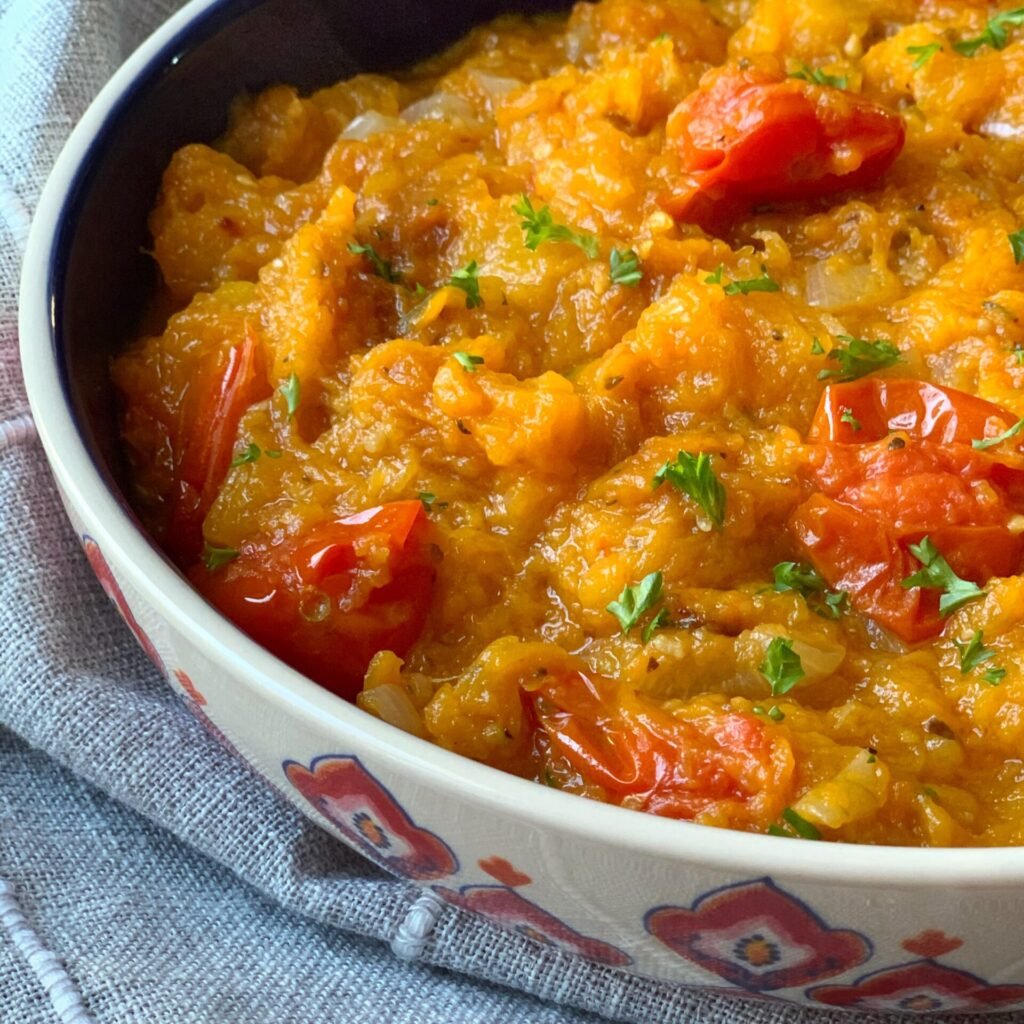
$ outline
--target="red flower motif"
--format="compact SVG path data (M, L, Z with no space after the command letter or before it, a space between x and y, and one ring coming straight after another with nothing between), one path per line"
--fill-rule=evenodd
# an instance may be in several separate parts
M296 762L284 761L283 770L290 783L361 852L383 868L414 880L434 880L455 873L458 869L458 860L448 845L433 833L416 825L389 792L363 766L357 757L349 755L326 755L315 759L309 769Z
M207 702L205 698L197 689L189 676L181 669L174 669L174 676L185 691L188 697L200 707L205 706Z
M675 953L749 991L763 992L803 985L813 981L828 978L865 962L873 951L868 939L854 931L832 929L801 901L777 887L769 878L719 888L700 897L690 909L671 906L652 909L645 918L646 929Z
M507 886L466 886L457 891L434 885L434 891L448 902L465 910L485 916L534 940L611 966L620 967L630 964L633 959L617 948L600 940L583 936L556 917Z
M90 536L86 535L81 538L84 552L94 573L108 597L112 600L125 622L145 652L160 670L166 674L166 669L156 649L140 626L126 600L123 593L98 545Z
M895 967L887 968L862 977L852 985L822 986L810 990L807 995L818 1002L841 1007L854 1007L862 1011L899 1011L913 1013L927 1013L1010 1008L1010 1004L1024 1004L1024 984L992 985L973 974L941 965L926 959Z
M917 935L906 939L901 943L902 947L909 952L925 958L937 958L954 951L963 945L963 940L949 936L939 930L930 929L923 931Z
M478 860L478 866L485 872L503 884L511 888L531 884L531 877L519 871L506 859L496 856Z

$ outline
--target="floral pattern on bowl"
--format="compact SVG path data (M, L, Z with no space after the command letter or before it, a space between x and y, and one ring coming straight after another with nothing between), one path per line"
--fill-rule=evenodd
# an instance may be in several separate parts
M729 885L703 894L688 908L663 905L647 913L645 923L647 930L676 954L748 991L763 992L795 987L834 976L866 962L872 954L872 943L856 931L831 928L801 900L781 889L769 878Z
M927 1013L1005 1009L1019 1005L1024 999L1024 984L992 985L970 973L939 964L932 960L922 960L884 969L863 976L853 984L816 987L807 993L810 998L828 1005L853 1009L864 1012L891 1011L922 1014Z
M443 878L458 872L458 860L450 847L434 833L417 826L385 787L364 767L359 758L349 755L326 755L315 758L308 769L296 761L285 761L282 767L287 779L309 803L349 840L354 847L383 868L413 880L425 881Z

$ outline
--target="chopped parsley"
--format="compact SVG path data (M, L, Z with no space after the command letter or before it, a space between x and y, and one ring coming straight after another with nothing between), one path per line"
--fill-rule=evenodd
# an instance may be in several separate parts
M726 490L712 468L710 455L702 452L695 456L681 450L674 461L667 461L652 478L652 486L656 488L666 482L695 501L716 527L721 528L724 522L726 499Z
M1017 344L1012 351L1015 358L1016 364L1019 366L1024 366L1024 346Z
M978 667L985 661L995 657L996 651L992 648L985 646L983 642L983 631L977 630L969 641L961 642L956 640L952 641L960 654L960 668L961 674L966 675Z
M261 456L262 452L261 448L253 442L250 442L242 452L235 456L230 464L230 468L235 468L244 464L254 462Z
M463 351L457 351L453 353L453 357L467 373L475 373L477 366L484 363L483 357Z
M478 276L478 263L474 260L462 268L454 272L450 279L450 285L463 291L466 296L465 304L467 309L472 309L483 305L483 301L480 295Z
M972 582L961 578L955 573L929 538L925 535L919 543L909 545L909 552L923 565L922 569L901 581L901 585L906 589L917 587L942 591L939 603L939 612L944 618L965 604L984 595L985 591Z
M577 232L565 225L555 222L548 206L544 206L539 210L535 209L529 197L524 193L513 207L513 211L523 218L521 226L524 232L524 245L533 251L546 242L567 242L577 246L592 260L598 256L598 240L593 236Z
M836 339L839 343L828 352L826 358L838 364L838 368L821 370L818 375L819 380L835 378L840 382L848 382L854 380L880 369L894 365L902 361L902 357L896 346L886 339L862 339L847 335L837 335Z
M854 415L851 409L843 406L840 418L842 422L847 423L853 431L858 431L862 429L862 426L860 422Z
M202 558L207 570L214 571L239 557L240 552L236 549L212 545L205 542Z
M426 509L433 507L439 510L447 508L449 503L444 501L438 501L436 495L431 492L418 492L417 497Z
M1024 417L1006 430L999 434L992 437L978 440L972 440L972 448L979 450L984 450L1010 439L1020 433L1024 428Z
M279 386L280 391L284 397L286 402L287 412L290 417L294 416L299 406L300 400L300 382L296 373L292 372L289 376L288 380Z
M642 640L644 644L649 643L655 631L665 626L668 622L668 610L662 607L651 620L647 623L642 632Z
M628 287L636 287L644 276L637 253L631 249L620 250L613 247L610 256L610 274L612 283Z
M372 265L375 273L384 280L393 283L401 281L401 275L395 271L391 262L383 258L372 245L365 245L354 242L348 244L348 251L353 254L365 256Z
M917 56L913 62L912 67L917 70L923 67L936 53L940 52L943 48L941 43L934 41L924 45L906 47L906 53Z
M815 355L825 355L825 350L819 338L815 336L812 340L811 353Z
M774 637L768 646L759 670L769 683L773 697L787 694L805 675L800 657L792 648L792 640L781 637Z
M982 681L988 685L997 687L1006 674L1006 669L1001 667L992 667L985 672L982 677Z
M988 46L995 50L1003 50L1008 44L1009 40L1007 28L1024 25L1024 6L1014 9L1000 12L990 18L982 32L979 36L953 43L954 50L967 57L973 57L983 46Z
M832 76L819 69L810 68L806 63L802 63L797 66L797 70L790 72L789 77L806 81L820 85L843 89L848 86L848 76Z
M811 840L821 840L821 834L815 826L790 807L786 807L781 814L784 825L773 824L768 827L768 835Z
M1008 237L1016 264L1020 264L1024 263L1024 227L1017 231L1009 234Z
M825 618L838 619L845 609L848 598L847 591L835 591L828 589L824 578L812 567L806 564L789 561L776 564L773 570L773 589L777 592L793 591L805 598L811 610Z
M723 289L726 295L747 294L755 292L776 292L780 290L779 285L768 275L766 267L762 264L760 277L743 280L735 280L725 285Z
M704 283L711 284L721 284L724 266L721 262L715 270L704 278Z
M661 594L663 579L661 571L655 571L646 576L638 584L626 586L615 601L608 604L605 608L618 620L623 634L628 633L657 602Z

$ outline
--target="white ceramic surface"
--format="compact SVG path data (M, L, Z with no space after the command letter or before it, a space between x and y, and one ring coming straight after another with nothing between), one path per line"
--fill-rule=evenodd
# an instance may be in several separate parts
M61 387L47 288L49 262L68 189L98 128L136 76L166 41L219 0L194 0L137 51L99 96L69 141L45 190L28 245L21 298L21 350L33 413L70 516L99 578L144 647L207 726L312 819L383 866L436 890L444 898L567 949L659 979L814 1006L916 1011L1024 1009L1024 955L1016 938L1024 915L1024 850L929 850L843 846L720 831L599 805L483 767L399 732L321 689L268 654L213 611L134 526L101 478L79 434Z

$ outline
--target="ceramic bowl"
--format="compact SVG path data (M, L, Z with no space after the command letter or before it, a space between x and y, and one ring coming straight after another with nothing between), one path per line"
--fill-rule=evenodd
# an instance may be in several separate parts
M409 0L195 0L153 35L112 78L74 131L45 188L29 242L21 298L21 349L33 413L71 520L97 575L135 636L181 695L234 750L308 816L382 867L428 888L441 898L576 954L666 981L812 1006L919 1012L1024 1009L1024 957L1012 937L1024 915L1024 849L946 850L843 846L721 831L589 802L479 765L404 734L324 691L261 649L205 603L143 533L122 494L108 371L109 354L131 333L154 270L141 251L146 242L145 220L164 165L176 146L220 133L229 101L237 92L282 80L312 89L362 69L388 69L437 50L477 21L505 9L536 9L547 4Z

